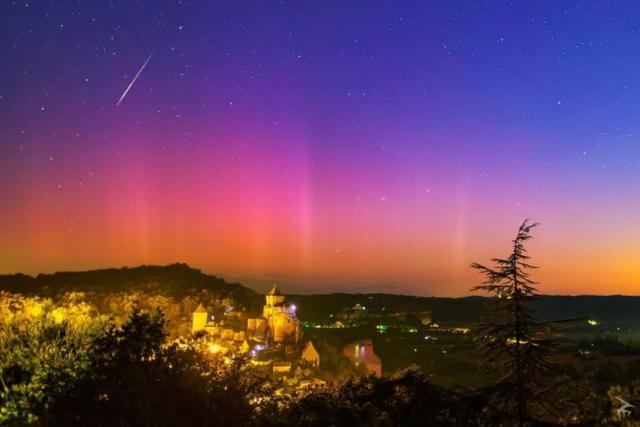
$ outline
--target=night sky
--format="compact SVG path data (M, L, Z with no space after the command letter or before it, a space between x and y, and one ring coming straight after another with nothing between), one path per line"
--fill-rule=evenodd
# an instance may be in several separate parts
M640 10L636 2L568 2L374 1L315 2L167 1L1 1L0 6L0 273L30 273L180 262L250 284L281 283L286 291L384 291L432 295L463 295L480 279L468 265L509 254L511 237L526 216L542 223L529 247L543 293L639 294L640 290ZM117 104L140 69L136 81Z

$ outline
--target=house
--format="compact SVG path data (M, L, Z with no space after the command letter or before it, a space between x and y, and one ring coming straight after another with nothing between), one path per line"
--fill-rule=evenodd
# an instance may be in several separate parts
M361 366L363 365L367 368L368 372L373 373L377 376L381 376L382 372L382 365L380 357L376 355L373 347L373 343L371 339L362 340L356 341L346 345L343 349L343 354L348 358L357 366Z
M320 358L319 354L313 345L312 341L307 341L307 342L301 354L300 359L300 363L307 364L315 368L319 368Z
M277 361L273 362L272 367L273 373L287 373L291 372L291 369L292 365L290 361Z

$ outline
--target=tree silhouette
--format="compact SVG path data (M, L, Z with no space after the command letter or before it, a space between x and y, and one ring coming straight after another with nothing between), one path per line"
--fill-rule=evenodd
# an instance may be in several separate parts
M479 326L476 336L482 356L480 371L495 379L495 383L483 390L488 398L489 410L519 426L543 419L559 419L554 391L565 382L561 372L549 359L552 341L548 337L550 325L555 322L537 322L527 304L537 296L536 282L531 279L530 272L538 267L531 264L524 244L532 238L531 231L539 225L525 220L520 227L513 242L512 252L508 258L492 258L492 268L474 262L471 266L485 276L484 282L471 290L489 292L494 297L490 303L489 320Z

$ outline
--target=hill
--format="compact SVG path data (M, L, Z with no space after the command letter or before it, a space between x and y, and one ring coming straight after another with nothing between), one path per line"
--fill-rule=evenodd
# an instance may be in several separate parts
M299 305L299 313L305 320L322 321L330 316L358 304L366 307L367 311L379 313L431 311L434 321L446 324L470 324L481 320L489 298L477 296L456 298L408 296L385 294L350 294L336 293L317 295L296 295L288 298ZM640 325L640 297L630 296L565 296L543 295L532 301L531 306L537 317L544 321L572 318L586 317L605 321L609 324L628 325Z
M59 272L51 274L40 274L35 277L22 274L8 275L0 275L0 291L47 297L55 297L68 292L83 292L101 294L123 292L143 292L151 294L157 294L180 298L206 291L221 299L228 298L246 308L253 308L263 300L256 292L237 283L230 283L221 278L206 274L185 264L178 263L165 266L145 266L102 269L78 272Z
M169 296L179 300L188 296L198 297L198 293L205 291L219 299L229 298L240 308L259 310L263 303L263 296L239 283L231 283L219 277L206 274L185 264L177 263L165 266L145 266L102 269L79 272L59 272L51 274L40 274L34 277L22 274L0 275L0 291L55 298L67 292L85 292L99 295L122 292L140 292ZM487 298L478 296L455 298L433 297L423 297L377 293L367 294L334 293L310 295L291 295L286 299L299 305L299 317L304 320L325 321L332 315L359 304L374 312L408 312L431 311L434 321L446 324L466 324L478 322L482 317ZM582 317L588 317L619 325L640 324L640 297L624 296L563 296L543 295L532 302L532 307L539 318L547 320Z

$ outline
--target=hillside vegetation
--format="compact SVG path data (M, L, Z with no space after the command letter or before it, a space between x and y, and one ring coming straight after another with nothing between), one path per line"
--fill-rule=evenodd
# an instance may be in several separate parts
M230 283L221 278L206 274L185 264L177 263L165 266L145 266L102 269L78 272L58 272L51 274L40 274L34 277L22 274L8 275L0 275L0 290L15 293L54 298L68 292L100 293L141 292L179 298L196 295L204 291L219 299L231 299L239 308L252 309L262 300L256 292L237 283Z

